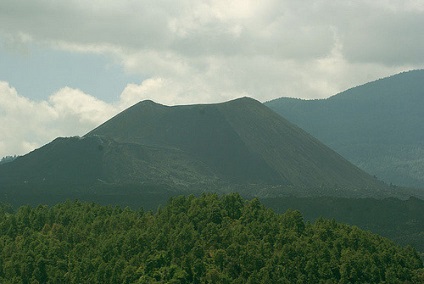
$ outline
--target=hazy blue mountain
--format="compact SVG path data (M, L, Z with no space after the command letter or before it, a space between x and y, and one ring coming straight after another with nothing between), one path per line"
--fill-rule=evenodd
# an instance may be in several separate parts
M265 103L269 107L317 138L356 165L371 174L389 183L400 185L424 188L424 70L415 70L375 81L348 90L326 99L316 100L305 100L289 98L281 98Z

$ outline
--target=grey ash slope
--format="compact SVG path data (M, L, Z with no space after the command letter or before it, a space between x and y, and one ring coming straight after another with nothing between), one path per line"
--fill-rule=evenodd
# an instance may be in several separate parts
M424 188L424 70L414 70L378 80L348 90L327 99L319 100L306 100L283 98L270 101L266 105L320 140L359 167L387 182L399 185Z
M10 192L22 188L26 190L49 189L66 194L70 192L97 192L105 187L112 192L128 187L141 191L163 189L180 192L195 191L240 191L244 194L264 196L277 195L293 195L312 196L321 195L366 197L384 197L391 194L386 186L351 164L307 133L281 117L259 102L249 98L242 98L233 101L217 104L177 106L170 107L157 104L151 101L143 101L124 111L82 137L60 138L12 162L0 166L0 190Z
M384 186L328 148L302 130L281 117L259 102L249 98L242 98L232 101L218 104L178 106L170 107L157 104L151 101L143 101L123 112L87 134L86 137L97 136L111 138L118 142L180 151L204 166L224 183L241 185L246 184L268 185L280 187L284 192L284 188L298 188L308 190L315 190L322 188L333 190L338 188L359 190L360 195L378 195L375 191L383 188Z
M25 193L48 192L56 194L66 194L70 192L75 192L91 194L96 193L98 188L102 192L105 188L114 193L115 188L137 186L142 186L144 191L153 188L169 189L169 184L176 188L193 184L204 185L215 183L218 179L207 167L177 149L158 148L152 146L138 145L131 143L121 143L107 137L92 136L82 137L58 138L46 145L14 161L0 166L0 192L17 193L21 190Z

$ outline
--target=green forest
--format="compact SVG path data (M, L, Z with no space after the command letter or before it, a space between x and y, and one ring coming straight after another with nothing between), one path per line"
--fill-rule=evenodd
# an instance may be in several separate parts
M22 206L15 210L9 206L1 205L0 220L0 283L383 283L424 283L423 263L414 248L397 246L390 240L352 226L338 223L333 220L319 219L312 223L304 221L300 211L289 210L282 214L278 214L262 205L258 199L247 200L236 194L222 195L206 194L199 197L185 196L172 197L168 204L155 212L110 206L78 201L66 201L53 206L41 205L36 207Z

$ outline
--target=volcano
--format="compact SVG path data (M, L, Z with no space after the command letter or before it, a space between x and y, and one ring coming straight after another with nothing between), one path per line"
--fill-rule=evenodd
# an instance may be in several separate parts
M216 191L220 192L239 191L249 195L264 196L289 194L294 195L381 196L387 193L387 186L356 167L313 137L256 100L249 98L242 98L223 103L174 106L166 106L150 101L143 101L127 109L81 137L58 138L46 145L12 162L0 165L0 185L3 191L32 190L58 191L62 193L94 191L105 186L112 193L130 187L137 191L166 189L168 191L189 192Z

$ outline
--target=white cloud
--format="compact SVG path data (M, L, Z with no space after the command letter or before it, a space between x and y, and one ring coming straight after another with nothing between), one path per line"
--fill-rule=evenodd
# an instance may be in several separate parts
M96 125L98 123L106 120L116 113L117 109L113 106L91 96L86 94L79 90L66 87L61 89L50 97L48 101L51 107L60 119L67 121L77 121L79 125L88 126Z
M68 136L83 135L96 126L105 121L120 110L119 108L101 101L80 91L66 87L51 96L48 101L35 102L21 96L17 92L17 91L6 82L0 82L0 133L2 133L0 144L0 157L8 155L24 154L49 142L59 136Z
M409 69L424 68L424 35L422 31L424 24L424 2L413 0L340 1L324 0L291 1L287 0L202 1L188 0L178 1L160 0L84 1L80 0L58 1L36 0L1 0L0 5L0 39L9 50L27 52L25 47L30 44L73 52L102 54L121 64L127 72L138 75L145 80L138 84L128 84L117 103L108 104L79 90L64 87L44 102L36 102L19 96L16 91L5 83L1 85L2 98L0 119L2 131L14 135L9 142L0 141L0 154L15 154L2 150L13 144L20 145L16 150L18 154L35 145L39 145L58 135L80 135L116 112L142 99L149 99L166 104L181 104L223 101L241 96L251 96L262 101L282 96L309 98L327 97L350 87Z
M123 50L136 50L140 52L176 53L187 60L200 56L262 55L287 59L307 59L324 56L330 52L334 44L332 37L334 28L339 32L347 58L357 58L363 50L375 51L389 43L397 43L398 36L402 39L408 38L412 44L398 49L414 54L421 50L422 42L421 30L424 10L422 1L340 1L320 0L298 1L196 1L192 0L180 1L82 1L78 0L60 1L34 0L30 2L19 0L3 0L0 6L0 30L4 34L25 36L34 40L54 44L58 42L67 43L81 50L85 46L100 46L119 47ZM379 59L381 63L391 62L390 53Z
M28 152L28 145L34 143L36 144L44 142L43 139L46 133L46 129L40 129L40 125L46 124L55 114L45 103L36 103L29 100L18 95L15 89L11 87L5 82L0 82L0 134L1 132L0 156L15 154L22 154Z
M80 90L67 87L62 88L50 96L48 100L36 102L19 95L17 91L6 82L0 80L0 133L2 133L0 141L0 157L11 155L19 155L27 153L49 142L57 137L83 135L121 111L142 100L151 99L157 101L159 96L162 103L170 105L183 102L185 89L179 83L158 78L144 80L141 84L128 84L121 94L118 101L113 103L107 103ZM189 103L190 96L187 95L185 103Z
M383 0L377 1L340 1L320 0L298 1L196 1L192 0L178 1L83 1L79 0L59 1L33 0L30 4L21 0L4 0L0 5L0 35L14 39L9 41L15 44L31 41L74 52L95 53L104 54L121 63L127 71L151 79L145 82L142 88L160 79L162 84L151 89L155 100L164 103L176 103L220 101L242 94L265 100L281 96L287 96L307 98L327 97L345 88L411 68L424 68L424 37L422 31L424 24L424 4L420 1ZM134 92L134 86L128 86L127 92Z
M178 91L177 88L171 88L172 83L167 81L160 78L152 78L146 80L139 85L135 84L128 84L122 93L120 99L119 105L121 109L125 109L138 102L144 100L150 100L157 101L157 97L160 96L161 103L166 104L175 104L174 99ZM165 92L169 94L165 98L164 96Z

